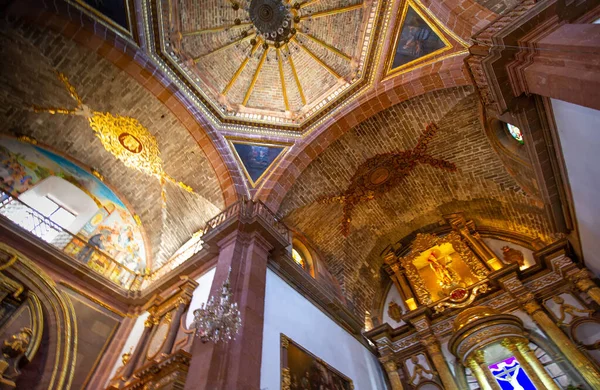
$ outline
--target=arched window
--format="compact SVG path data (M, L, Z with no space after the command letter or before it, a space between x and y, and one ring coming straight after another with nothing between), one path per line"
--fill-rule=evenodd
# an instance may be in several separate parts
M292 250L292 256L293 260L305 270L307 266L306 261L302 255L294 248Z
M506 127L509 133L515 140L521 144L524 144L523 135L520 129L520 128L509 123L506 123Z
M303 242L296 238L295 237L292 241L291 257L294 262L313 277L315 277L314 259L313 258L312 252Z

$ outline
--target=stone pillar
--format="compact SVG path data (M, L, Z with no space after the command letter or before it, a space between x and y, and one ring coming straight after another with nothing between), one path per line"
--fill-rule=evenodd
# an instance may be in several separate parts
M503 339L502 346L511 352L525 372L535 386L537 388L542 389L542 388L550 390L561 390L547 374L540 378L539 372L530 365L529 360L525 358L521 351L517 346L517 343L522 343L522 340L515 340L511 338Z
M235 339L225 343L202 342L199 337L195 337L191 348L192 358L185 386L185 390L206 390L221 389L258 390L260 385L260 373L262 348L267 257L273 246L256 230L252 231L249 226L239 225L237 229L225 234L218 231L212 236L205 237L205 242L211 247L217 246L219 250L218 261L210 295L217 295L231 268L230 282L231 288L234 293L233 299L238 303L242 322L241 328Z
M446 390L458 390L458 387L442 353L439 343L435 337L432 335L421 340L421 342L425 347L432 362Z
M560 390L560 388L554 381L550 376L542 364L529 347L528 342L524 340L517 340L516 345L519 351L525 359L533 369L537 375L542 381L547 389L554 390Z
M389 379L391 386L391 390L403 390L403 387L400 376L397 370L398 370L396 362L392 359L387 360L382 362Z
M565 356L581 374L591 387L596 389L600 389L600 373L594 365L572 342L543 310L541 306L536 302L532 294L529 293L519 298L525 310L537 324L549 337L556 345Z
M588 294L594 301L600 305L600 288L591 280L589 271L587 269L583 269L573 274L569 275L569 278L580 291Z
M467 364L473 374L477 380L482 390L501 390L501 389L485 362L483 351L479 351L472 354L467 360Z
M127 365L124 370L122 378L126 380L130 379L134 371L138 366L139 362L144 360L145 353L144 353L154 326L152 315L149 316L144 323L144 330L138 342L132 355L129 360Z
M179 297L177 309L171 319L170 328L164 343L161 351L161 355L165 356L171 354L173 346L175 342L179 328L182 315L185 310L186 305L186 301Z
M600 24L572 24L566 23L535 42L536 55L528 57L528 61L524 64L522 72L523 82L522 89L527 93L558 99L594 109L600 109Z

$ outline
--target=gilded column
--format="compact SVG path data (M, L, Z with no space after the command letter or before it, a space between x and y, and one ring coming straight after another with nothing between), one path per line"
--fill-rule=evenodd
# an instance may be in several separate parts
M572 342L543 310L539 304L535 300L532 294L529 293L520 298L523 307L532 318L556 345L559 349L571 363L581 374L591 387L596 389L600 389L600 374L592 363Z
M483 351L477 351L482 353L481 354L473 353L467 360L467 365L477 380L482 390L501 390L495 379L489 370L485 365L485 362L483 358Z
M583 269L571 275L569 275L569 279L573 282L578 289L583 292L588 294L596 303L600 304L600 288L591 280L589 271L587 269Z
M467 241L469 245L478 256L485 261L489 269L493 271L500 269L503 265L496 257L493 252L481 238L478 233L471 234L471 230L475 229L473 221L467 221L462 214L451 214L453 215L446 216L446 218L453 228Z
M529 347L528 342L524 340L517 340L516 345L519 351L530 365L545 385L547 389L554 390L560 390L560 388L554 381L550 376L542 364Z
M423 345L424 345L441 380L446 390L458 390L458 386L457 386L453 376L442 354L440 345L437 340L434 336L429 336L422 340L421 341Z
M396 362L392 359L382 362L389 379L391 386L391 390L403 390L403 387L400 376L397 370L398 370Z
M517 346L517 343L522 343L522 340L516 340L512 338L507 338L502 341L502 346L509 350L517 360L520 365L535 386L535 387L539 389L560 390L556 385L552 379L546 374L544 378L540 377L538 372L530 365L529 360L524 357L520 350Z

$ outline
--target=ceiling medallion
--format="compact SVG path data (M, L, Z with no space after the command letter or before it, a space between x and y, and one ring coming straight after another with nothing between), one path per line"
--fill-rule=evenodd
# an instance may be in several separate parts
M271 44L276 47L280 46L282 42L287 43L296 32L294 25L291 5L280 0L252 0L248 9L249 17L257 31L259 32L267 44Z
M427 126L425 131L420 137L414 149L391 153L379 154L365 161L357 170L352 178L349 186L343 194L328 198L321 199L320 203L343 203L343 213L342 230L345 237L349 234L352 211L356 205L373 199L389 191L403 181L419 163L428 165L451 172L457 171L455 164L441 159L437 159L426 153L428 144L438 129L436 124L432 123Z
M164 184L167 180L189 192L193 192L192 188L174 179L164 171L156 138L135 118L96 111L84 104L74 88L63 73L59 73L58 77L65 85L70 95L77 103L76 109L58 108L42 108L34 106L34 112L47 112L53 114L77 115L86 117L92 130L100 140L105 149L118 159L122 161L124 165L156 178L160 180L162 191L163 207L166 199Z

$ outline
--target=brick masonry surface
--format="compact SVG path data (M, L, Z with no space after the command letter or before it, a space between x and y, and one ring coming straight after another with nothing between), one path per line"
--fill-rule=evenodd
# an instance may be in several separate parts
M279 212L287 223L299 229L320 249L330 270L340 281L347 297L361 311L369 308L375 295L382 261L379 256L382 249L418 229L440 221L442 214L462 211L477 224L519 232L548 241L552 233L537 200L526 194L509 174L490 146L481 126L477 100L472 87L460 87L429 93L395 105L366 120L335 141L302 172L282 202ZM378 199L361 204L354 210L349 238L341 234L342 205L338 204L322 204L320 198L334 196L344 192L358 166L376 154L412 149L427 123L434 121L440 129L429 145L428 154L455 163L459 171L451 173L420 164L403 183Z
M196 231L204 226L204 222L224 208L224 201L219 182L212 167L203 152L189 132L163 103L136 81L111 63L61 35L46 29L35 28L30 25L9 25L3 22L0 32L0 64L1 70L0 111L4 119L0 128L3 133L21 133L33 136L41 142L98 170L141 218L155 264L169 257ZM157 179L127 167L104 149L100 141L93 133L86 120L82 117L36 113L30 109L32 105L45 106L74 107L74 103L62 83L57 79L55 70L65 73L85 103L95 110L135 117L156 137L162 156L164 169L168 174L192 187L197 194L190 194L176 186L167 183L167 207L163 210L161 206L160 186Z

